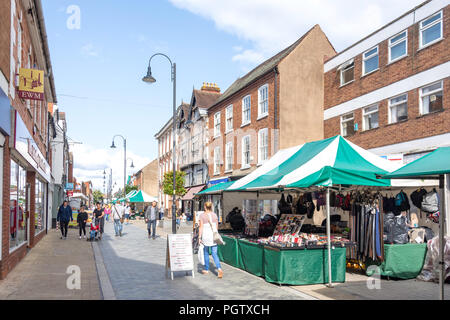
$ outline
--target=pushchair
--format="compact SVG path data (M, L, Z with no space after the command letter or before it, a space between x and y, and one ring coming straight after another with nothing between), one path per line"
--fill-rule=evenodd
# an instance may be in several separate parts
M87 239L87 241L91 241L100 240L101 238L100 236L99 238L100 230L100 226L98 222L98 219L94 218L91 223L90 229L89 236Z

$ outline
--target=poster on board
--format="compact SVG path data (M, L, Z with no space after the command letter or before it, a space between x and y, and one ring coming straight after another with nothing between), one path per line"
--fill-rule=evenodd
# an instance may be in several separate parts
M167 240L166 268L166 274L170 269L172 281L173 279L173 272L180 271L191 271L194 278L194 263L193 258L192 239L191 234L169 234Z

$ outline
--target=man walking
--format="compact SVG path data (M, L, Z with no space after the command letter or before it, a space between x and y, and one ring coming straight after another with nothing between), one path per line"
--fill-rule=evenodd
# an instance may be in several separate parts
M68 226L70 221L73 221L72 210L70 206L68 205L68 201L66 199L60 207L58 211L57 217L57 221L61 222L60 223L61 233L61 239L65 239L67 238Z
M145 217L147 224L148 234L148 238L152 237L154 241L156 237L156 228L157 214L158 216L160 211L158 207L157 209L157 205L156 201L153 201L151 206L147 208L145 215Z
M122 220L124 215L124 208L122 204L114 204L112 208L112 213L114 222L115 236L122 236L123 222Z

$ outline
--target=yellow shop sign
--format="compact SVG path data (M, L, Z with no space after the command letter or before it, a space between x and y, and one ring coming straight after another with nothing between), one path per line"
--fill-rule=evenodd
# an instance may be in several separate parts
M19 73L19 94L20 98L24 99L33 100L39 100L44 101L44 71L42 70L30 69L20 68Z

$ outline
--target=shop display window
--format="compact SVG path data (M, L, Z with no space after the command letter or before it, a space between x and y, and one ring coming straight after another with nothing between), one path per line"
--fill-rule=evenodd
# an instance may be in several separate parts
M35 234L37 234L41 231L45 229L45 192L44 183L42 182L38 179L36 179L35 194Z
M24 243L27 239L26 204L27 204L26 195L27 197L26 188L26 170L13 160L11 160L11 168L10 175L11 173L10 186L10 217L9 221L10 239L10 249L17 247Z

